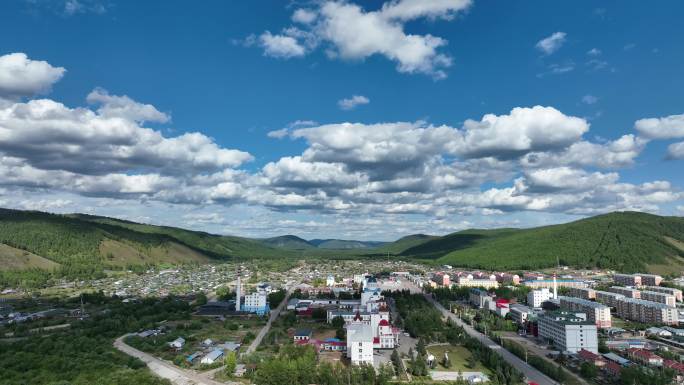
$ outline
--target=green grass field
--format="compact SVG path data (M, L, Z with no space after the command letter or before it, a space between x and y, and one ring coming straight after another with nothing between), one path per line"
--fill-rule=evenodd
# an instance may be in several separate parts
M440 345L436 345L427 347L428 352L432 354L436 357L437 364L434 370L441 371L447 371L456 372L460 371L464 372L475 371L483 372L487 375L491 374L490 370L484 366L478 361L476 361L476 365L472 368L467 366L467 361L471 354L464 346ZM445 352L448 353L451 364L451 368L446 368L442 366L442 360Z

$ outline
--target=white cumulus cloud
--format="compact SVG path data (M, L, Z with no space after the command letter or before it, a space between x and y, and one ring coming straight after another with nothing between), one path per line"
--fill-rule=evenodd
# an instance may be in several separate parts
M365 96L361 95L353 95L352 97L339 100L338 103L339 108L343 110L350 110L354 109L358 106L368 104L370 103L370 99Z
M556 32L551 35L537 42L535 46L536 48L546 55L550 55L559 50L566 41L567 34L564 32Z
M49 92L53 84L60 80L66 71L63 67L54 67L45 61L33 60L29 59L25 53L14 53L0 56L0 98L11 99L45 93Z

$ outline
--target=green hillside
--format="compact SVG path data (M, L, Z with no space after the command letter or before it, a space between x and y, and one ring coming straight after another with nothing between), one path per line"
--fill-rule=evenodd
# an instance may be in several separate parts
M399 255L433 259L438 263L477 268L502 270L519 269L534 269L555 266L557 257L563 265L582 267L595 267L608 268L629 272L647 269L661 273L666 272L679 273L684 267L684 217L666 217L634 212L622 212L602 215L565 224L518 230L509 229L499 230L469 230L448 235L401 251Z
M288 255L285 251L267 247L254 240L236 237L227 237L169 227L147 225L101 217L82 215L59 215L37 212L0 209L0 244L5 245L3 255L7 260L18 252L10 253L6 250L20 250L28 252L24 256L28 267L35 267L40 257L61 265L89 265L122 266L161 263L206 262L214 260L225 260L233 258L247 258L270 257Z
M435 239L440 239L441 237L422 234L415 234L400 238L397 241L391 242L381 246L375 250L379 254L384 254L388 253L397 255L402 254L403 256L403 252L408 249L422 244Z
M358 249L372 249L386 244L386 242L368 241L345 240L339 239L314 239L309 241L309 243L321 249L333 249L337 250Z
M301 250L312 249L317 248L304 239L293 235L284 235L260 240L261 243L270 247L280 248L284 249L295 250Z

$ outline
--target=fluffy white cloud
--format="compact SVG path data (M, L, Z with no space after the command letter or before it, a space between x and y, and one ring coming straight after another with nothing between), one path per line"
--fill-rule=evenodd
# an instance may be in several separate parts
M668 146L668 158L673 159L684 159L684 142L677 142L679 143L674 143Z
M635 129L642 135L647 138L654 139L667 139L684 137L684 114L680 115L672 115L661 118L653 118L641 119L635 122Z
M610 173L606 174L598 172L590 173L583 170L566 167L560 167L556 168L536 170L525 173L525 177L516 181L516 187L519 192L532 192L537 193L542 192L586 190L612 184L618 181L619 177L618 173Z
M565 42L567 34L564 32L556 32L551 35L537 42L535 46L536 48L546 55L550 55L560 49Z
M463 137L461 143L458 143L456 151L467 157L478 157L493 156L501 158L519 156L527 152L564 148L579 140L583 134L589 130L589 124L583 119L566 115L552 107L535 106L531 108L515 108L507 115L486 114L480 121L466 120L463 126Z
M614 141L610 141L601 144L584 141L575 142L563 151L533 152L526 154L521 160L521 164L526 167L536 168L537 167L554 167L564 165L587 167L594 166L602 168L619 168L633 165L635 158L643 151L648 141L630 134L622 137Z
M308 9L300 8L301 9L296 9L292 16L292 21L304 24L310 24L316 20L318 14L314 11Z
M406 22L421 18L440 19L450 19L458 13L466 10L471 4L471 0L432 0L428 1L406 0L393 0L385 3L378 11L366 11L359 5L344 1L325 1L318 3L316 8L296 9L291 17L293 21L304 26L306 30L293 27L283 29L282 33L274 35L267 31L260 36L260 41L266 55L284 58L303 56L322 43L326 43L326 51L329 57L351 60L362 60L373 55L382 55L397 63L397 70L406 73L423 73L438 79L446 77L445 69L451 65L452 59L437 50L448 42L441 38L428 34L422 35L406 33L403 26Z
M278 58L285 58L300 57L306 55L306 50L304 46L300 44L296 38L290 36L278 34L274 35L269 30L259 36L260 43L264 50L265 55Z
M221 148L208 137L200 133L189 133L166 139L160 132L139 126L136 122L120 117L105 116L84 108L72 109L49 99L39 99L23 103L16 103L0 110L0 151L10 156L26 159L33 166L44 169L57 169L90 174L153 169L166 174L234 167L252 159L250 154L237 150Z
M52 85L61 79L66 71L63 67L54 67L45 61L31 60L23 53L12 53L0 57L0 98L13 99L47 92L51 89Z
M289 130L286 128L281 128L283 129L273 130L268 132L267 135L270 138L281 139L289 135Z
M360 105L370 104L370 100L366 97L362 95L354 95L350 98L345 98L338 101L338 105L340 109L345 110L351 110L355 108Z
M118 117L139 122L156 122L165 123L170 121L170 117L166 114L159 111L152 105L139 103L125 95L122 96L110 95L107 90L100 88L96 88L86 98L87 102L91 104L99 104L100 106L97 111L102 117Z

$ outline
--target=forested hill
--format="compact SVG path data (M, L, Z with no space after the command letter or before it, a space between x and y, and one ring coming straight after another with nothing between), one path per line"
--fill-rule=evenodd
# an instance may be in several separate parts
M139 265L160 263L207 262L213 260L225 260L237 257L271 257L284 255L285 251L268 247L254 240L237 237L221 236L169 227L147 225L101 217L84 215L60 215L37 212L0 209L0 266L19 268L41 267L58 265L91 264L115 266Z
M661 274L678 273L684 270L684 217L667 217L635 212L615 212L564 224L525 229L467 230L430 240L401 250L397 255L433 260L439 263L477 268L502 270L521 269L532 269L555 266L557 259L564 265L579 267L594 267L609 268L627 272L632 272L646 269Z

